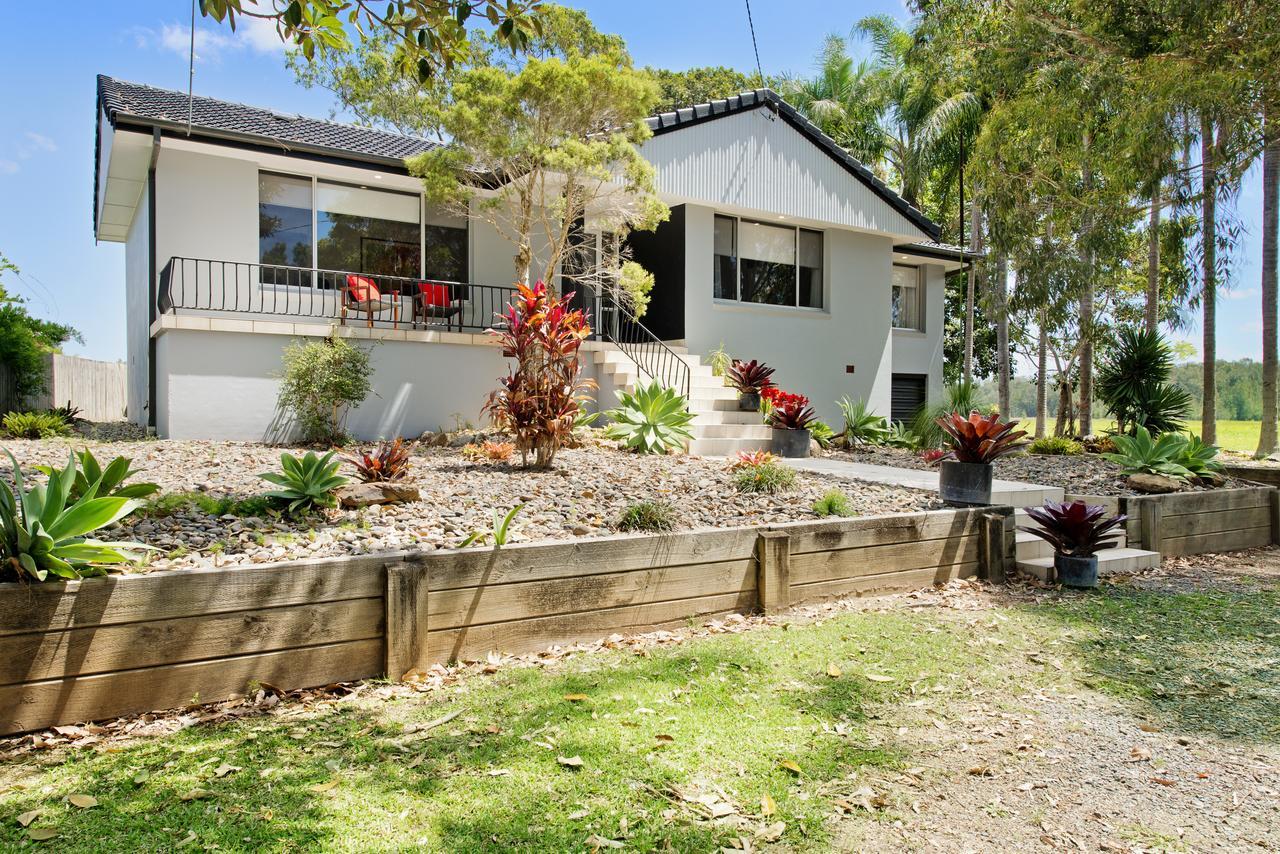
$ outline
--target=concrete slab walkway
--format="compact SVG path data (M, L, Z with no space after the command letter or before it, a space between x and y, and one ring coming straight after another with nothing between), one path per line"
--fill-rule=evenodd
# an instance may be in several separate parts
M840 479L859 480L937 492L939 483L938 470L917 470L819 457L815 458L785 458L782 463L798 470ZM1063 501L1064 490L1057 487L996 479L993 483L992 505L1010 505L1018 508L1042 505L1045 500Z

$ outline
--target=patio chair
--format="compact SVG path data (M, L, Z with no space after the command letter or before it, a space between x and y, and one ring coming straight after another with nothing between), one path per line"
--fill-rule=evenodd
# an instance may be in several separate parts
M384 297L377 286L371 278L350 273L346 278L346 287L342 292L341 315L340 324L345 325L349 309L366 316L368 326L372 328L375 314L390 310L393 329L397 328L400 314L400 300L397 295L389 295Z
M447 330L452 331L455 318L458 318L458 327L461 331L461 322L460 317L462 310L461 300L456 298L450 285L441 283L422 282L418 284L418 293L413 296L413 326L416 330L420 321L425 328L430 319L444 319Z

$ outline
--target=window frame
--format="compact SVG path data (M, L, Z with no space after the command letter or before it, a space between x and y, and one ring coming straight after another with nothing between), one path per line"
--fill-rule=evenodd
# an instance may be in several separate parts
M712 245L713 265L716 257L714 238L714 218L725 218L733 223L734 294L732 298L715 296L713 275L712 299L714 303L721 305L785 310L790 309L814 313L827 313L826 283L827 279L827 268L825 231L802 226L768 221L726 213L715 212L713 216ZM740 225L744 223L792 231L794 256L793 303L781 304L743 300L742 295L742 262L740 238ZM801 260L800 236L803 231L818 235L820 242L821 265L819 286L821 306L800 305L800 289Z
M892 311L892 291L896 286L891 273L890 288L890 321L892 330L896 331L925 334L926 330L926 324L924 307L923 266L893 262L891 267L913 270L915 279L914 283L908 286L914 290L914 300L918 326L901 326L895 325Z

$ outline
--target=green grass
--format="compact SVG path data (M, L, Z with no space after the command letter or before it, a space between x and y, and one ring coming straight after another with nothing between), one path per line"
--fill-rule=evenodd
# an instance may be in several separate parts
M1218 436L1217 441L1218 446L1224 449L1251 454L1256 451L1260 435L1261 421L1218 420L1217 425ZM1115 428L1114 419L1094 419L1094 429L1096 433L1102 433ZM1186 428L1197 435L1201 433L1201 423L1198 417L1186 422Z

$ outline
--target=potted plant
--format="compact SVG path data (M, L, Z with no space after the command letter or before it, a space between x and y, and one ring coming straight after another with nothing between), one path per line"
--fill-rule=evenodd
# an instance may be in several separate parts
M1042 538L1054 546L1054 565L1056 578L1062 585L1074 587L1095 587L1097 583L1097 552L1115 546L1119 540L1111 536L1116 528L1127 519L1124 514L1104 519L1106 508L1100 505L1089 505L1082 501L1067 502L1046 501L1042 508L1025 508L1028 515L1039 524L1039 528L1019 526L1022 530Z
M760 407L761 393L772 386L771 378L775 370L755 360L747 362L734 360L727 371L728 384L739 393L739 410L744 411L758 411Z
M949 449L947 456L940 462L939 483L940 495L944 502L953 506L977 506L990 504L994 460L1021 448L1019 441L1027 432L1016 430L1017 421L1003 422L997 414L983 416L975 409L966 417L955 411L939 418L936 423L943 429Z
M774 454L784 457L799 458L809 456L811 437L810 426L817 418L806 396L786 392L771 386L763 392L770 405L767 422L772 429L771 449Z

